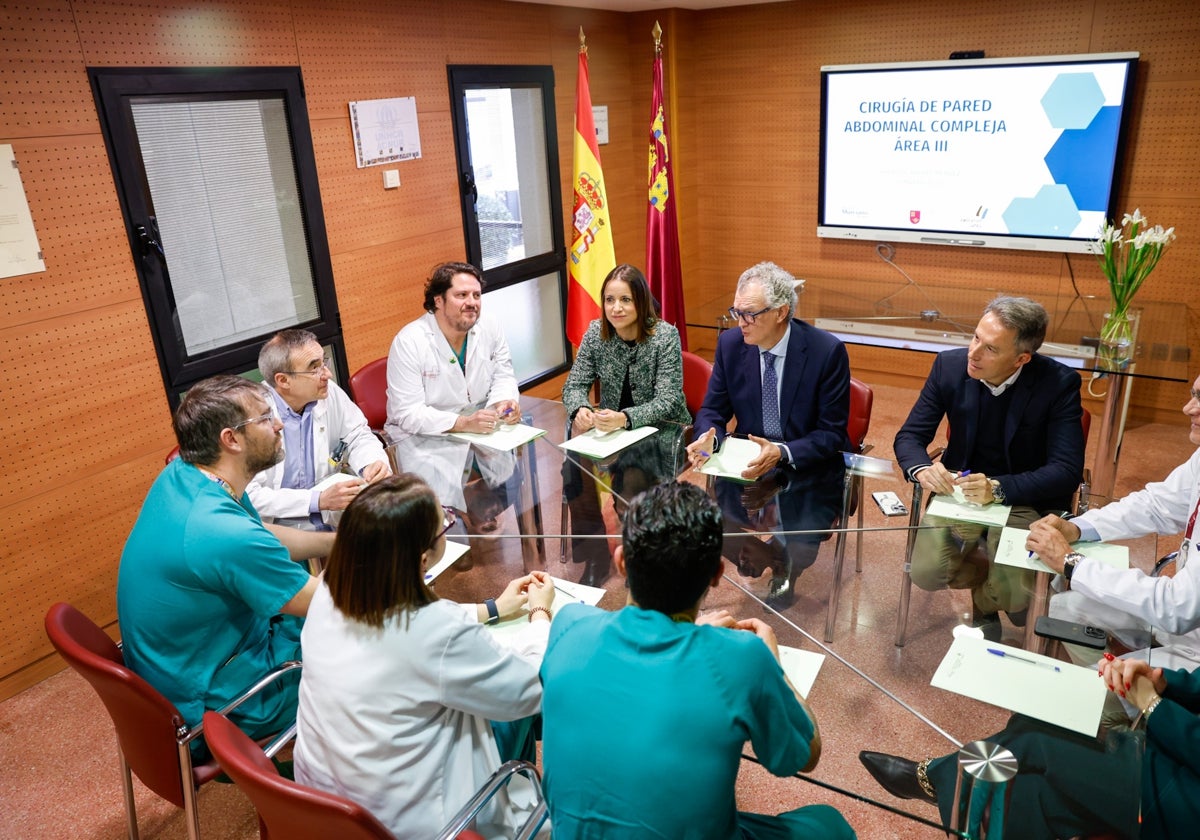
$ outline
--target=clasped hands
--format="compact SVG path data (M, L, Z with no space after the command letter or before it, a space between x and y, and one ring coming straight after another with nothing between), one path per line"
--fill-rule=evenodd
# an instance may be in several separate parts
M1120 659L1106 653L1099 665L1099 675L1104 681L1107 688L1122 697L1143 712L1155 698L1165 692L1166 684L1162 668L1152 668L1148 662L1136 659Z
M501 425L512 425L520 422L522 416L519 404L516 400L501 400L491 406L477 410L472 414L458 417L450 431L465 432L480 434L488 434L494 431Z
M580 434L595 429L601 433L605 433L625 429L628 423L628 417L624 412L605 409L595 409L585 405L576 412L573 423L573 434Z
M778 661L780 654L777 640L774 630L765 622L760 619L752 618L737 620L725 609L721 609L699 614L695 621L695 625L703 625L750 631L763 640L774 656Z
M779 446L764 438L751 434L747 438L760 446L760 453L748 463L747 468L739 475L746 480L755 480L775 468L781 457ZM699 470L710 458L716 443L716 428L711 428L687 446L687 453L692 469Z
M530 609L541 607L549 609L554 602L555 591L552 579L545 571L534 571L526 575L510 581L500 595L494 599L500 618L505 619L518 615L527 604Z

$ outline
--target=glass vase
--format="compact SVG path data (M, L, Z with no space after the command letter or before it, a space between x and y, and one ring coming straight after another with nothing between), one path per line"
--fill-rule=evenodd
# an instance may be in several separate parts
M1110 372L1124 371L1132 363L1133 359L1139 322L1140 311L1127 308L1105 313L1097 354L1097 368L1103 371Z

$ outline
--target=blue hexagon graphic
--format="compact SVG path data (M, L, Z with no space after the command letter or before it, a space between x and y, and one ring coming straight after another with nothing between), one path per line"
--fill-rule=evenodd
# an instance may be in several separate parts
M1093 73L1069 73L1058 75L1048 88L1041 101L1043 109L1053 127L1063 129L1084 129L1090 124L1096 114L1104 104L1104 95Z
M1002 216L1009 233L1022 235L1053 235L1066 236L1078 226L1081 218L1071 193L1064 184L1044 185L1033 198L1014 198L1003 212Z
M1081 129L1064 130L1044 158L1046 164L1056 183L1067 186L1078 209L1105 213L1108 209L1110 186L1109 174L1111 163L1115 159L1120 123L1120 108L1113 106L1100 108L1087 126Z

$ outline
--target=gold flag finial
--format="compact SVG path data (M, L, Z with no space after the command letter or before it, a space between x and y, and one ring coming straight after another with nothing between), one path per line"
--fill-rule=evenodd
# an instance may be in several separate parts
M579 52L587 54L587 47L585 41L585 36L584 31L581 25L579 28Z
M661 51L661 41L662 29L657 19L652 30L652 35L654 39L656 53Z

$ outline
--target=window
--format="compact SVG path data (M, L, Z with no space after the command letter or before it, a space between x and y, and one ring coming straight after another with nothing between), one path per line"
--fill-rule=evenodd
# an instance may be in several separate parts
M309 328L331 352L335 371L346 367L300 72L297 68L203 69L89 69L167 393L173 407L190 384L217 373L243 373L256 369L259 346L274 332L289 327Z
M518 380L525 385L555 375L568 367L569 359L564 329L565 295L565 256L555 119L552 68L537 66L450 66L449 77L468 260L483 269L487 283L485 313L504 324Z

